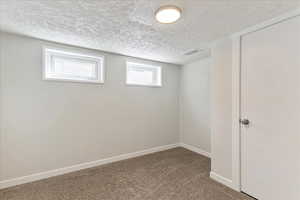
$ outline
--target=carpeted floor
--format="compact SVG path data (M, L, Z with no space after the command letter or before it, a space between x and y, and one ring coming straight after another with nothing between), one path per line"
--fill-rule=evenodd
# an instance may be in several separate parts
M207 158L182 148L177 148L144 156L97 167L43 180L6 189L0 191L0 199L3 200L252 200L245 195L238 193L214 181L209 178L210 164L210 160Z

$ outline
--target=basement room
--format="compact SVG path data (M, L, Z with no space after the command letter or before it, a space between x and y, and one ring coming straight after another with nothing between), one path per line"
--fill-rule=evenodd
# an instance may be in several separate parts
M0 200L300 200L300 0L0 0Z

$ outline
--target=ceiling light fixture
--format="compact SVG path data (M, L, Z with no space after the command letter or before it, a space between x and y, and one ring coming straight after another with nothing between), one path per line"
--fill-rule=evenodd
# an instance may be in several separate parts
M155 13L156 20L161 23L168 24L176 22L181 17L181 13L182 13L181 9L175 6L163 6L159 8Z

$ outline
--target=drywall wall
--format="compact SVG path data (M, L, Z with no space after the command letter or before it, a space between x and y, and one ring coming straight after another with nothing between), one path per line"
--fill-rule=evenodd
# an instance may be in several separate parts
M212 49L212 61L210 81L211 88L210 92L211 106L211 131L212 135L211 144L211 171L220 176L229 180L231 180L232 176L232 42L229 38L217 42Z
M181 106L180 111L181 118L180 131L180 141L185 144L191 145L205 152L210 153L211 136L210 135L210 105L209 92L210 88L209 84L210 70L211 61L209 57L183 66L181 76L181 97L180 102Z
M2 171L1 180L5 180L91 161L150 148L179 142L179 85L180 67L173 65L140 60L103 52L72 47L51 43L35 39L4 33L0 33L2 54L1 79L1 113L3 117L1 121L1 128L2 146L1 165ZM106 76L104 85L63 82L42 81L42 49L44 45L64 48L73 51L105 56L105 66ZM125 86L126 59L137 62L142 62L162 66L163 74L163 88Z

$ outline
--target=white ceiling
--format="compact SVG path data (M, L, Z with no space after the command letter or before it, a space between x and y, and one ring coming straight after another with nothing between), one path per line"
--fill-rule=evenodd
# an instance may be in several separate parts
M182 55L186 52L195 49L207 49L211 42L230 34L300 7L300 0L0 0L0 29L3 31L16 33L47 40L127 55L137 57L166 62L180 64L188 62L198 57L203 56L203 52L190 56ZM169 4L176 5L183 9L183 17L177 23L168 25L156 23L153 12L160 6Z

